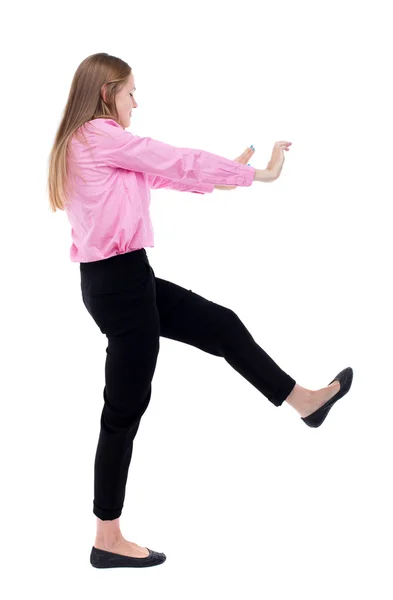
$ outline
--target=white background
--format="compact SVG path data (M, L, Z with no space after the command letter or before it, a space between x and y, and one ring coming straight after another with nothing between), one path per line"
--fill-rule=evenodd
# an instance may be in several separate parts
M392 417L392 179L391 61L392 41L387 2L217 2L210 2L22 3L4 15L1 89L3 166L2 183L2 359L1 500L4 598L129 598L287 600L392 599ZM153 189L151 209L156 245L146 251L156 274L234 310L264 350L301 385L314 390L325 386L347 365L355 370L351 391L334 406L322 427L311 430L287 403L277 409L222 359L162 337L151 401L135 440L121 527L127 540L166 553L166 563L152 569L92 569L88 559L95 537L96 518L93 514L93 468L103 397L106 340L87 312L81 299L79 265L70 261L71 231L65 212L50 213L46 187L49 154L75 71L85 57L100 51L125 59L134 71L137 103L129 131L174 145L206 150L233 160L252 143L256 149L251 166L265 168L276 140L293 142L278 181L204 195Z

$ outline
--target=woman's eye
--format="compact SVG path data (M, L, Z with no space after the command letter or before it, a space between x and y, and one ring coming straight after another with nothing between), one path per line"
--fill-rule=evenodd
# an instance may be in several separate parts
M131 93L130 94L133 98L133 94Z

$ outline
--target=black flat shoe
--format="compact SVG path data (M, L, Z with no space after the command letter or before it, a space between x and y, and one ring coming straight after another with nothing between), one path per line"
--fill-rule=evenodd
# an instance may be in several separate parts
M140 558L130 557L98 549L93 546L90 555L90 561L91 565L97 568L128 567L149 567L163 563L166 559L166 555L149 549L149 556Z
M340 372L328 385L332 383L336 380L340 382L340 390L328 401L316 411L306 417L301 419L309 426L314 428L318 427L322 424L333 405L348 392L351 386L353 377L353 371L351 367L348 367Z

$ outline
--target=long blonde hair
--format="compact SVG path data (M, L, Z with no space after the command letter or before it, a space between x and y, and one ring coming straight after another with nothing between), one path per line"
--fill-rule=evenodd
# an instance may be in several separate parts
M50 208L55 213L57 209L65 210L67 202L67 193L70 188L69 173L67 167L67 159L70 155L69 148L69 140L78 129L89 121L99 118L112 118L120 124L115 102L115 96L126 82L132 71L131 67L121 59L106 53L98 53L89 56L83 60L75 72L71 85L68 98L61 121L55 136L53 145L49 156L48 179L47 192L48 190ZM101 90L104 83L106 90L106 102L102 99Z

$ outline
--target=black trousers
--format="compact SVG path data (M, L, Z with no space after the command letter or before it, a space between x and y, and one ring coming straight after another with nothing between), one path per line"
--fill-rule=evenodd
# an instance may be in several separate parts
M104 404L100 421L100 431L94 466L94 490L93 513L102 520L113 520L121 515L134 440L142 417L150 401L153 377L158 357L160 336L186 343L215 356L223 357L231 366L277 407L281 406L297 382L281 369L255 341L238 316L230 309L219 305L175 284L156 277L143 248L98 261L80 264L82 298L86 309L108 340L105 368Z

